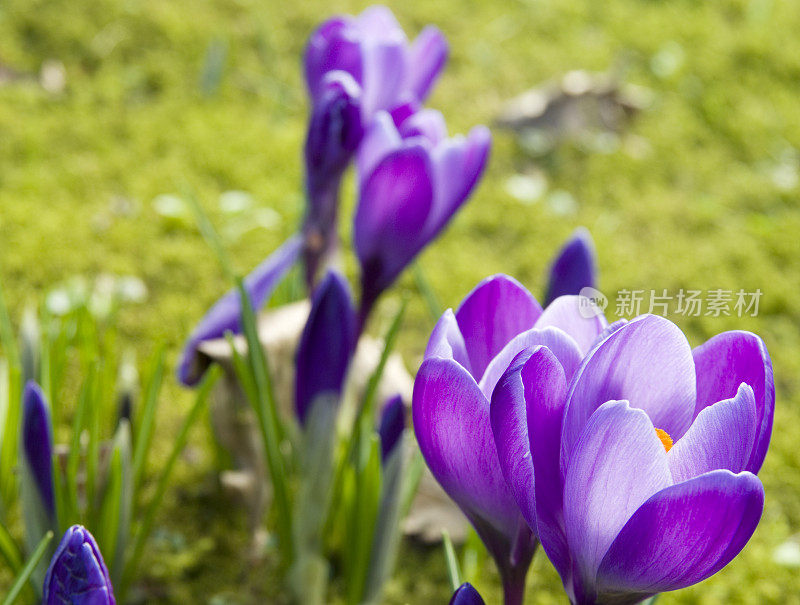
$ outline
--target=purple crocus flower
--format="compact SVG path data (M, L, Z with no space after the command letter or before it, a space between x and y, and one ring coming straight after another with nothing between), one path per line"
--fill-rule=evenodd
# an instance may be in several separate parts
M471 522L497 563L504 583L506 603L521 603L525 576L536 544L535 535L521 515L514 495L504 479L496 446L490 420L490 401L497 382L520 351L532 346L545 346L570 376L577 370L584 356L608 324L602 314L588 318L581 316L578 296L559 297L544 310L530 293L514 279L503 274L485 279L464 300L456 313L446 311L434 329L414 385L412 409L414 427L421 451L434 476ZM532 478L533 470L529 457L519 460L519 472Z
M371 6L356 17L346 15L332 18L323 23L311 36L305 52L304 62L306 82L314 105L322 95L323 81L327 73L334 70L341 70L350 74L363 90L362 114L368 121L378 110L390 110L404 104L418 104L426 98L436 78L446 62L448 51L446 40L439 30L431 26L426 27L411 45L390 10L382 6Z
M383 112L378 115L367 131L358 153L358 168L360 183L360 196L355 216L354 245L361 265L362 283L361 320L365 319L381 292L391 284L408 264L444 227L473 190L486 165L490 146L489 130L482 126L474 127L468 136L448 138L444 120L440 113L427 109L416 113L405 119L398 128L389 114Z
M449 605L485 605L484 601L476 589L469 583L463 583L454 593L450 601Z
M665 318L646 314L608 331L571 376L553 352L542 346L528 347L517 356L495 388L491 406L492 427L503 473L525 519L535 528L546 552L560 574L571 601L576 604L634 604L657 593L690 586L716 573L736 556L753 533L762 513L764 491L757 476L769 444L774 408L774 388L771 361L762 340L749 332L725 332L692 351L682 331Z
M362 139L363 129L361 114L361 89L349 73L339 70L326 73L322 81L320 94L312 110L305 147L306 183L308 207L303 229L305 241L305 257L307 282L311 288L322 260L332 251L336 244L337 213L341 178Z
M301 423L305 422L314 402L322 395L334 394L338 399L356 343L356 323L355 312L346 280L336 272L330 271L322 281L313 295L310 314L301 336L298 348L296 368L296 412Z
M43 605L115 605L115 600L109 575L101 553L92 535L82 526L74 525L66 531L52 559L45 578L43 594Z
M180 382L187 386L193 386L197 384L207 368L198 357L198 346L202 341L223 337L228 331L235 334L242 333L241 310L238 290L232 289L212 306L191 334L185 346L178 364L177 375ZM303 246L303 239L298 235L294 235L253 270L244 280L244 285L254 309L259 309L268 299L275 288L297 259Z
M578 295L584 287L595 287L597 271L594 248L590 234L585 228L580 228L575 231L556 256L550 268L547 292L545 299L547 305L561 295Z
M405 406L401 395L397 394L386 401L381 411L378 429L378 434L380 438L382 461L385 461L392 453L400 442L405 426Z
M52 517L55 512L52 457L53 445L53 434L49 409L42 391L38 384L33 381L28 381L25 386L23 396L23 411L22 446L26 465L32 476L45 511Z

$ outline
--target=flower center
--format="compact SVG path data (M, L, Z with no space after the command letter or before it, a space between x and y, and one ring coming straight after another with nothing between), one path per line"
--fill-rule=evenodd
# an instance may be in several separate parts
M661 442L666 452L669 452L673 445L673 440L669 434L665 431L656 427L655 430L657 436Z

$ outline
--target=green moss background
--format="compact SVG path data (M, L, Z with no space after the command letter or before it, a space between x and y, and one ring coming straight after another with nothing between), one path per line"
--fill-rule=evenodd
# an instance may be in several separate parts
M739 327L763 335L775 365L777 408L773 443L762 474L768 498L762 523L742 555L718 575L696 587L661 597L663 603L800 603L800 568L775 564L773 551L788 540L800 540L800 261L800 190L797 183L800 139L800 5L793 0L567 0L388 2L410 34L434 22L452 42L451 60L429 103L445 113L452 132L464 132L477 123L492 123L504 100L542 81L576 68L601 71L621 65L625 81L649 88L654 100L624 137L601 151L569 144L539 160L548 188L540 200L522 204L507 191L508 178L531 165L509 133L496 131L490 168L478 191L447 231L420 259L439 300L452 307L483 277L496 271L512 274L540 294L549 257L577 225L589 227L597 245L603 292L631 289L763 290L758 317L673 317L695 346L717 332ZM160 339L169 343L173 362L185 335L228 284L192 223L159 215L152 202L160 195L193 190L219 226L228 221L217 203L223 191L242 190L275 215L270 228L256 229L227 243L242 272L256 264L297 226L302 213L300 156L307 110L299 62L304 41L316 23L334 12L360 12L363 2L239 0L5 0L0 6L0 62L32 75L50 58L64 63L67 84L63 94L49 94L31 80L0 85L0 273L13 316L71 275L107 272L138 275L150 289L147 302L122 311L122 333L144 358ZM207 429L200 426L180 471L145 563L145 585L150 603L281 603L269 563L253 569L244 563L245 521L215 490ZM441 552L407 545L386 598L389 603L445 603L448 597ZM420 296L414 296L401 345L410 367L415 368L433 323ZM528 603L563 603L557 576L541 555L532 566ZM189 405L190 396L169 383L158 431L164 443ZM490 603L499 598L495 573L488 566L478 582ZM417 292L408 274L384 301L384 313L401 291ZM372 329L381 329L381 310Z

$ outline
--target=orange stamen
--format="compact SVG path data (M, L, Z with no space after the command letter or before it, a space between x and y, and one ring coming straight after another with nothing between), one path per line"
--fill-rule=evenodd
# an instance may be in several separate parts
M669 452L673 445L673 441L670 435L665 431L659 428L655 428L656 434L659 439L664 447L666 452Z

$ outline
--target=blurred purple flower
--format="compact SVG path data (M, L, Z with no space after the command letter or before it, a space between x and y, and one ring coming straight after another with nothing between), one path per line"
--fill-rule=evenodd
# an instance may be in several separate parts
M380 417L378 431L381 447L382 461L385 461L392 453L400 442L405 426L405 406L401 396L398 394L388 399L383 406Z
M228 332L236 334L241 333L241 309L238 290L232 289L212 306L191 334L185 346L178 364L177 375L180 382L187 386L194 386L199 382L207 367L202 364L198 354L198 347L201 342L222 337ZM258 310L269 298L275 288L290 269L299 256L303 242L299 235L294 235L253 270L244 280L244 285L254 309Z
M490 145L490 132L483 126L474 127L468 136L448 138L444 119L438 111L425 109L405 119L398 128L388 113L380 113L367 131L358 153L358 168L360 183L360 196L355 216L354 244L361 266L362 297L361 304L362 323L379 296L423 248L438 235L475 187L487 163Z
M774 389L771 362L762 340L748 332L725 332L692 351L682 331L665 318L646 314L608 331L573 374L566 370L556 353L545 346L531 346L519 354L498 383L491 402L492 427L503 474L526 521L536 529L544 549L558 571L573 604L634 604L654 594L690 586L716 573L737 555L756 528L763 508L764 490L755 474L762 465L770 439L774 407Z
M551 265L547 291L545 299L547 305L561 295L578 295L583 287L595 287L597 270L594 248L590 234L585 228L579 228L572 235L559 252Z
M92 535L82 526L74 525L66 531L52 559L45 578L43 594L43 605L116 605L113 590L107 569L99 549Z
M362 139L363 129L361 114L361 89L349 73L340 70L327 73L322 80L319 98L312 110L305 147L306 183L308 207L304 223L306 278L311 289L318 270L325 256L329 255L337 244L337 216L341 178Z
M415 432L423 455L434 476L469 519L495 559L504 582L507 603L520 603L526 572L536 544L535 535L521 515L514 495L504 479L498 455L504 444L495 445L490 418L490 401L497 382L521 350L538 345L546 347L557 360L562 373L572 375L607 324L603 315L586 318L580 314L579 299L575 296L560 297L544 310L525 288L508 276L498 275L482 281L464 300L456 313L446 311L435 327L427 347L424 361L415 380L412 409ZM519 458L515 471L532 480L533 470L529 456Z
M51 517L55 512L53 477L53 434L49 409L42 391L38 384L33 381L28 381L25 386L23 397L23 411L22 444L26 465L30 471L45 510Z
M454 593L450 601L449 605L485 605L484 601L476 589L470 583L463 583Z
M336 272L330 271L322 281L313 295L310 314L301 336L298 348L296 368L296 414L303 425L316 399L322 395L333 394L339 398L348 367L356 346L356 323L355 312L346 280Z
M436 78L446 62L448 51L447 42L439 30L431 26L426 27L413 43L409 43L404 32L389 9L382 6L371 6L355 17L347 15L334 17L321 24L310 38L306 48L304 60L306 81L314 106L323 94L323 80L328 72L338 70L348 72L363 90L362 114L366 122L379 110L390 110L407 103L418 104L426 98Z

